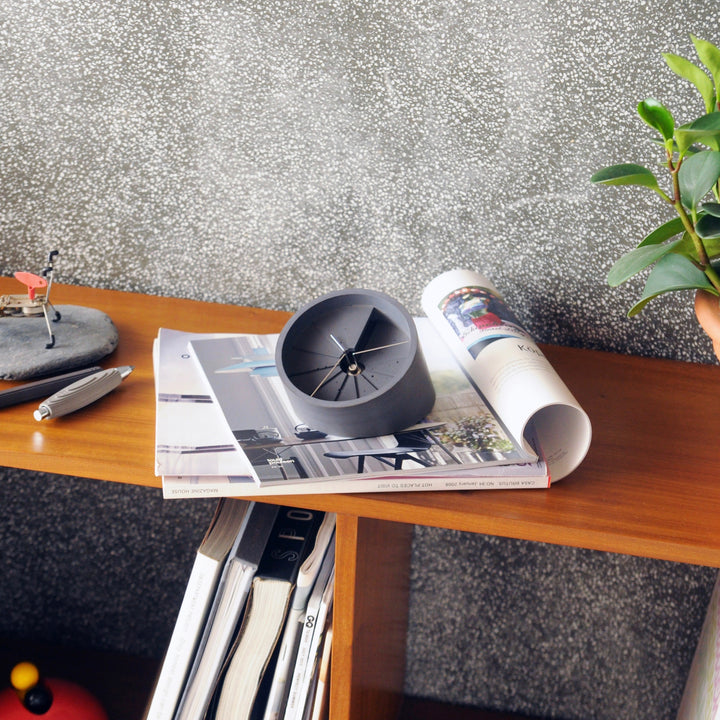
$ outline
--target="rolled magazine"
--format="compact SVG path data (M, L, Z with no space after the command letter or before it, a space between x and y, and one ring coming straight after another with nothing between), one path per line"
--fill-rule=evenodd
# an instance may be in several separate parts
M453 270L436 277L426 288L422 297L422 307L433 325L480 393L502 419L509 434L532 452L529 440L534 434L547 464L553 482L566 476L579 465L587 453L591 439L591 423L587 415L530 335L507 306L499 292L485 276L471 270Z

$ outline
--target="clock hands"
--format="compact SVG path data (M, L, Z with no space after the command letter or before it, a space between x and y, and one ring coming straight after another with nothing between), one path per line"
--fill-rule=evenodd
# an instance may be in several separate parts
M350 358L352 356L372 352L397 346L409 343L408 339L396 342L365 349L355 350L351 350L343 346L343 345L331 332L330 337L340 350Z
M357 376L361 374L363 369L361 365L355 360L355 355L367 353L389 348L405 344L410 340L405 340L365 349L355 351L347 348L336 338L334 334L330 333L330 337L333 342L340 350L342 354L334 364L329 369L322 379L310 394L310 397L314 397L321 388L337 376L339 372L345 372L346 376ZM347 377L343 381L338 393L339 396L347 380ZM377 388L368 378L364 378L372 387ZM346 368L340 367L344 359L347 364Z
M320 382L310 394L310 397L314 397L317 392L330 380L334 372L338 367L345 356L344 353L330 368L326 374Z
M340 341L330 332L330 337L335 344L336 344L343 354L342 355L338 362L342 362L343 358L347 360L347 367L346 372L351 375L358 375L363 369L355 359L355 351L344 347Z
M405 344L409 342L409 340L405 340L397 342L388 344L366 349L356 350L352 353L355 355L366 353L393 347Z
M337 338L331 333L330 332L330 337L333 342L338 346L342 353L347 352L347 350Z

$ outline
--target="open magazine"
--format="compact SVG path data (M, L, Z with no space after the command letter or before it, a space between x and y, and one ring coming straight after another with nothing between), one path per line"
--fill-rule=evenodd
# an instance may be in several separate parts
M422 299L423 310L464 370L474 381L487 402L502 419L511 435L521 440L528 451L532 449L529 442L534 430L544 455L553 481L563 478L579 465L590 447L591 427L589 418L534 341L506 305L497 290L488 279L476 272L465 270L453 270L438 276L425 289Z
M224 432L218 434L217 444L206 438L204 448L217 452L216 444L238 464L234 473L223 474L217 461L209 473L196 472L198 449L183 456L175 452L172 464L175 472L162 472L165 497L236 495L256 496L298 493L544 487L570 472L583 459L591 438L588 418L527 333L507 309L496 291L483 276L458 271L438 277L427 289L422 300L429 317L417 319L419 340L438 396L432 411L417 425L388 437L348 438L329 436L308 427L295 415L274 367L275 335L187 336L187 351L195 358L198 375L205 380L207 403L224 422ZM162 330L157 348L157 373L163 374ZM158 427L158 436L170 447L169 434ZM499 357L505 358L506 373L499 372ZM484 357L491 354L493 359L488 366ZM182 341L170 331L173 342Z

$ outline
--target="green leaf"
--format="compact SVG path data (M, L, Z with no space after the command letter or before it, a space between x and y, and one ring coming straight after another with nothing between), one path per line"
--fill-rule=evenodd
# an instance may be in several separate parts
M707 256L712 260L720 256L720 203L705 203L702 208L695 225L696 234L701 238ZM676 251L700 263L700 261L695 244L688 235L682 245Z
M695 228L698 235L704 239L709 239L720 238L720 217L719 217L708 214L702 216L698 221Z
M628 312L629 317L635 316L653 299L659 295L674 291L700 288L705 289L713 287L703 272L684 256L672 253L660 259L650 273L640 300Z
M720 74L720 50L715 45L705 40L696 37L691 34L690 36L692 40L699 58L703 64L714 74Z
M666 141L672 140L674 133L675 125L674 120L670 112L660 103L652 98L649 98L640 102L637 107L637 111L641 118L649 125L658 131Z
M720 50L716 46L709 42L696 37L691 34L690 36L694 45L699 58L704 65L709 69L712 74L717 94L717 89L720 84Z
M715 217L720 218L720 203L708 202L710 203L705 203L701 206L701 210L706 213Z
M612 287L616 287L657 261L662 257L673 250L683 240L681 238L670 244L660 245L656 244L638 247L630 251L621 257L613 266L608 273L607 280L608 284Z
M694 143L700 142L705 144L714 149L720 149L720 112L712 112L698 118L694 121L676 128L675 136L680 153L684 154L687 149Z
M696 263L700 263L700 260L695 243L692 238L688 233L684 233L679 244L673 249L674 253L682 255ZM702 241L708 257L712 257L720 252L720 239L712 238L704 239L703 237Z
M628 163L626 164L620 164L607 167L595 173L590 180L594 183L609 185L637 185L644 186L659 192L660 190L657 180L653 173L645 167L636 164Z
M639 243L638 247L657 244L661 243L670 238L684 231L684 226L680 217L675 217L654 230Z
M703 238L703 243L709 258L712 260L717 258L720 254L720 237L715 237L711 238Z
M678 175L682 204L693 211L697 205L715 184L720 176L720 152L708 150L685 158L680 168Z
M720 237L711 238L703 239L703 243L709 258L712 260L717 259L720 255Z
M671 70L681 77L691 82L698 90L705 104L705 111L709 113L714 110L715 104L714 86L713 82L701 68L683 57L670 53L663 53L662 55Z

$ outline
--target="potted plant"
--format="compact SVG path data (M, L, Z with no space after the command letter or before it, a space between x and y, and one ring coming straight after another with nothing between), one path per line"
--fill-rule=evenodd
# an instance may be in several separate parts
M703 102L703 114L679 126L672 114L663 104L652 98L641 101L637 107L638 115L660 135L655 140L662 154L663 182L652 171L642 165L627 163L607 167L592 175L591 182L605 185L636 185L655 191L663 204L674 208L674 216L649 233L635 248L621 257L609 271L607 281L614 288L652 265L641 297L628 312L629 317L636 315L654 298L664 293L690 289L696 291L696 312L701 323L711 337L718 332L714 342L715 354L720 358L720 174L720 49L711 43L691 35L700 65L672 53L663 53L664 60L673 72L691 83L698 90ZM708 321L704 319L707 312L716 317Z

